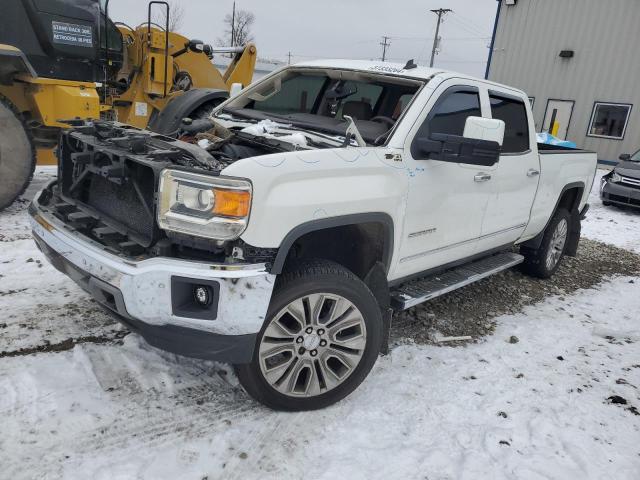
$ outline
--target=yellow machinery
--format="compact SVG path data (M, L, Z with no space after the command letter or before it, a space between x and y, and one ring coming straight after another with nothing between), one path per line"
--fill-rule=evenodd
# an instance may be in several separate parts
M227 98L233 84L248 85L252 79L257 53L255 45L218 49L169 31L169 4L152 0L149 4L149 20L136 28L111 21L108 16L108 1L90 0L81 4L72 0L0 0L3 15L0 19L0 210L9 205L25 190L33 174L36 155L40 164L55 164L54 150L60 129L78 120L97 119L115 120L168 135L175 134L183 117L202 117ZM212 63L214 53L228 53L234 56L225 72L221 73ZM161 26L151 22L151 6L164 7L166 24Z

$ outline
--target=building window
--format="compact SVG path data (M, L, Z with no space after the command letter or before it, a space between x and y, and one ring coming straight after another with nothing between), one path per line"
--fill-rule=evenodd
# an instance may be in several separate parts
M632 107L630 104L618 104L612 103L596 102L592 114L587 136L623 140Z

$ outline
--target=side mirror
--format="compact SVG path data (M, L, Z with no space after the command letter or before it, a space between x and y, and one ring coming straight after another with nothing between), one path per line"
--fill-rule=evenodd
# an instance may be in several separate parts
M623 161L629 161L631 159L631 155L629 154L621 154L619 157L620 160Z
M505 122L501 120L484 118L482 117L467 117L463 137L471 139L485 140L498 143L501 147L503 145L505 129Z
M495 141L480 139L466 138L461 136L433 133L427 138L416 138L411 147L411 152L414 159L430 159L463 164L483 166L493 166L499 161L501 146Z
M230 98L234 97L240 93L242 91L243 87L241 83L233 83L231 86L229 96Z

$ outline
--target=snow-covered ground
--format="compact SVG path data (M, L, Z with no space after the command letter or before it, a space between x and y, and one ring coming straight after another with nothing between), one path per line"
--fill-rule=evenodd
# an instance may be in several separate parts
M606 207L602 205L599 196L600 179L607 171L599 170L589 200L591 207L587 219L583 224L582 233L585 237L611 244L640 254L640 210L624 209L610 206Z
M182 358L153 349L132 333L118 343L122 330L65 277L51 268L29 240L24 203L0 214L0 350L15 353L0 355L0 479L64 478L79 479L235 479L307 478L312 479L597 479L636 480L640 474L640 278L618 277L570 296L553 297L513 315L499 317L495 334L477 343L455 348L412 344L398 346L381 359L358 391L336 406L317 412L288 414L269 411L247 398L226 366ZM584 235L640 252L640 214L602 207L596 193L591 197L592 211L584 226ZM39 170L36 181L41 183L51 171ZM45 342L62 350L52 353ZM628 404L612 403L614 395Z

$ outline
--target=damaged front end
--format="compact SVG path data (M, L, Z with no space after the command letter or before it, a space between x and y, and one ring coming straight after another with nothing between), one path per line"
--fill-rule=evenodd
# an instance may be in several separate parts
M66 225L118 255L140 259L156 256L223 262L270 262L276 251L254 248L238 239L246 226L251 206L252 187L249 180L227 177L220 174L223 169L237 160L288 150L268 139L259 139L247 134L227 132L224 138L216 136L215 129L209 131L210 139L207 151L194 143L199 139L185 135L191 143L112 122L94 122L63 132L58 151L59 164L58 181L47 189L39 200L42 208L46 208Z

